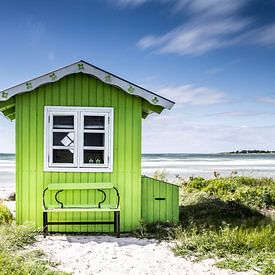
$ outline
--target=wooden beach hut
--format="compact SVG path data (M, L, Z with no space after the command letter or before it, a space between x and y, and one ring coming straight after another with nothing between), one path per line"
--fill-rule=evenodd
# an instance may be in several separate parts
M48 231L67 232L118 232L128 232L134 230L142 219L149 222L162 221L178 222L179 216L178 202L179 198L178 186L141 176L141 134L142 120L152 113L161 113L163 109L171 109L175 103L154 93L84 61L80 61L38 77L0 92L0 111L10 120L16 120L16 220L18 224L31 223L38 228L44 228L45 235Z

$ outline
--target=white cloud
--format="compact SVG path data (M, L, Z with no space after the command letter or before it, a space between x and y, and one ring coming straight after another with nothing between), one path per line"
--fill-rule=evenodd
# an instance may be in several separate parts
M113 0L113 3L114 1L117 5L122 6L137 6L145 3L146 2L151 1L149 0Z
M195 0L178 1L177 6L186 12L192 15L190 20L181 26L168 32L168 33L158 36L151 35L143 37L138 43L138 46L143 49L151 48L158 52L184 54L202 54L210 50L216 49L234 44L237 36L251 23L251 19L242 19L237 16L238 12L244 5L247 1L208 0L210 1Z
M184 152L189 153L203 153L214 152L231 151L243 149L270 149L274 148L275 130L275 126L273 125L254 126L250 127L243 125L237 125L217 123L215 117L207 119L207 122L197 122L193 119L188 119L184 112L185 111L178 113L171 111L159 116L153 115L149 117L143 123L143 153L163 153L167 152L172 153L180 153Z
M171 2L176 3L176 10L183 12L189 17L184 24L161 35L147 35L140 39L137 44L141 49L150 49L159 53L174 53L182 55L199 55L215 49L222 48L238 44L275 45L275 25L266 25L259 28L252 28L256 18L242 18L239 14L249 1L248 0L240 1L218 0L179 0Z
M238 1L226 0L177 0L176 3L177 10L181 10L186 9L190 12L194 14L201 14L202 13L207 16L212 15L216 15L220 16L222 15L226 15L229 13L233 13L240 10L241 7L246 4L247 0Z
M272 25L263 27L259 29L258 30L257 34L254 35L256 36L252 38L256 38L256 42L257 40L259 44L260 43L264 45L275 45L275 24ZM260 34L260 36L257 35Z
M138 42L138 46L143 49L152 48L156 49L156 51L164 53L193 54L201 54L211 50L231 45L235 43L234 39L232 39L231 35L235 34L244 29L249 24L249 20L238 20L226 19L218 22L200 20L185 24L182 26L162 36L147 36L143 38Z
M268 25L257 28L250 31L246 33L239 37L239 42L242 43L254 44L258 45L269 46L269 45L274 46L275 44L275 24L270 24L272 25Z
M195 87L192 85L184 85L182 86L172 86L160 89L159 93L165 96L174 100L177 104L204 105L209 105L227 102L228 100L225 93L224 92L209 88L205 87Z
M263 115L267 114L270 115L274 115L275 113L271 113L256 111L251 111L247 110L249 111L232 111L224 112L212 113L204 115L202 116L211 117L217 117L221 116L228 117L247 117Z
M264 103L271 104L275 104L275 97L273 96L264 96L266 97L262 97L258 98L258 101Z

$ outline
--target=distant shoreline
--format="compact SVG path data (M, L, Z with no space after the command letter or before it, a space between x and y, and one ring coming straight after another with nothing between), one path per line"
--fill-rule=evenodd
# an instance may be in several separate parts
M273 151L267 150L242 150L240 151L236 150L238 151L226 152L228 154L275 154L275 151L271 150Z
M159 155L163 156L167 155L171 156L172 155L176 156L179 155L246 155L267 154L271 155L274 154L275 156L275 151L267 150L268 151L262 150L240 150L242 151L236 150L238 151L226 152L207 153L142 153L142 156L146 156ZM0 151L0 156L11 157L15 157L16 154L14 153L1 153Z

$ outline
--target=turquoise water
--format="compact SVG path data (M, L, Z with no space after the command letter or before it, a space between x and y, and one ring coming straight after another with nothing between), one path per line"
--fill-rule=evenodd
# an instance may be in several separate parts
M275 178L275 154L248 154L240 155L218 154L144 154L142 158L142 173L150 176L157 170L166 170L168 174L168 178L174 180L176 173L183 177L198 176L208 177L213 177L214 170L225 176L230 175L232 171L236 171L240 175L259 177L266 176ZM15 154L0 154L0 188L15 188Z

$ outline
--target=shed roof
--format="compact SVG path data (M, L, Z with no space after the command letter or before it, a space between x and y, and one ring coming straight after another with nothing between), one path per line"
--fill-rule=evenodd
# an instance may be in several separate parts
M122 89L122 90L131 95L140 97L146 100L150 105L154 105L159 107L168 109L171 109L175 103L174 102L152 92L120 77L113 74L95 66L85 61L81 60L72 64L48 73L17 85L7 89L0 91L0 106L2 101L7 101L16 95L21 93L30 92L42 85L55 82L68 75L78 73L82 73L93 76L99 79L103 82L107 84L115 86ZM4 114L3 110L0 109Z

